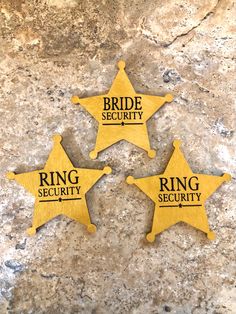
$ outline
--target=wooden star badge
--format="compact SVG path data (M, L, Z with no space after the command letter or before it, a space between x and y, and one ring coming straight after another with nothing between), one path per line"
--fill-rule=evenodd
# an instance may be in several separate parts
M35 196L35 204L32 227L27 230L29 235L33 235L36 233L36 229L55 217L62 214L83 224L87 227L88 232L92 233L96 231L96 226L92 224L90 218L86 201L86 194L95 183L105 174L111 173L111 167L106 167L102 170L75 168L66 153L61 144L62 137L58 135L53 136L54 146L49 156L44 169L20 174L16 174L12 172L8 173L7 178L15 180Z
M106 94L82 99L77 96L73 96L71 99L72 103L77 104L81 104L99 123L98 131L95 148L90 154L90 158L95 159L99 152L119 141L126 140L145 150L150 158L154 158L156 153L150 148L150 144L148 134L146 122L165 102L170 102L173 100L173 96L169 94L165 95L164 97L158 96L147 95L136 93L125 71L125 61L119 61L118 65L119 71L108 93Z
M155 240L155 236L171 226L179 222L184 222L202 231L207 234L208 239L212 240L215 238L215 234L209 229L208 221L204 205L205 201L209 198L222 183L231 179L230 175L225 173L223 176L216 176L193 173L180 149L181 142L179 140L175 140L173 144L175 149L163 174L153 176L139 179L135 179L131 176L127 177L127 184L134 184L155 202L155 208L151 233L150 231L146 237L149 242L153 242Z

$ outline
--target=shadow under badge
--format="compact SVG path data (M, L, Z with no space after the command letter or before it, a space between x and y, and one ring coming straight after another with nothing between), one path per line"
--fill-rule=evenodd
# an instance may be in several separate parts
M62 214L83 224L87 227L88 232L92 233L96 231L96 226L91 223L85 195L90 189L104 174L108 174L112 171L110 167L106 167L102 170L92 169L75 168L66 153L61 144L62 137L59 135L53 135L54 145L46 163L44 169L20 174L16 174L13 172L8 172L7 177L12 180L15 180L35 196L35 203L32 227L27 230L28 235L33 235L36 233L36 229L55 217Z
M167 94L163 97L136 93L125 71L125 62L121 60L118 64L119 71L115 78L111 87L107 94L84 98L80 98L74 95L71 99L72 103L76 104L80 104L97 120L99 124L95 148L90 154L90 158L93 159L97 158L98 153L117 142L125 140L145 150L150 158L155 158L156 152L150 148L150 143L146 123L149 118L167 102L171 102L173 98L172 94Z
M127 184L134 184L155 202L155 208L151 232L147 234L146 238L149 242L153 242L155 240L155 236L178 222L184 222L202 231L207 234L208 239L215 240L215 233L209 229L208 221L204 205L206 201L216 190L223 182L231 180L231 176L226 173L222 176L216 176L193 173L180 149L181 142L178 139L173 142L175 149L163 174L153 176L149 177L136 179L131 176L127 177Z

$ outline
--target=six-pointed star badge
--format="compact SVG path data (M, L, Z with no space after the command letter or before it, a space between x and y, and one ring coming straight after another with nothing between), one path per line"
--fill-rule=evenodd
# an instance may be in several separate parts
M149 118L166 102L170 102L173 100L173 96L167 93L164 97L158 96L147 95L136 93L125 71L125 61L119 61L118 65L119 71L108 93L103 95L85 98L80 98L77 96L73 96L71 100L74 104L80 103L99 123L98 131L95 148L90 154L91 159L97 158L98 153L117 142L122 140L126 140L147 151L149 157L151 158L155 157L155 151L150 148L150 145L146 123Z
M179 222L185 222L206 233L208 238L212 240L215 238L215 234L209 229L208 221L204 205L205 201L209 198L222 183L231 179L230 175L225 173L223 176L216 176L193 173L180 149L180 140L175 140L173 144L175 149L163 174L153 176L144 178L134 179L131 175L127 179L127 184L134 184L138 187L155 202L155 208L151 232L146 237L149 242L153 242L155 240L155 236L171 226Z
M35 196L35 206L32 227L27 230L29 235L33 235L36 233L36 229L55 217L62 214L83 224L86 225L88 231L92 233L96 231L96 226L91 223L86 201L86 194L95 183L105 174L111 173L111 168L106 166L103 170L91 169L75 168L60 143L62 139L60 135L53 136L54 146L43 169L20 174L16 174L12 172L8 173L7 175L9 179L14 179Z

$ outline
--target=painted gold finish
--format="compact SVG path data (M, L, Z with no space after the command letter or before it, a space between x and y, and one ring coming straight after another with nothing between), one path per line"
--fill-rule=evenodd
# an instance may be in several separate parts
M119 61L118 64L119 71L108 93L103 95L96 96L85 98L80 98L74 95L71 99L72 103L77 104L81 104L99 123L98 131L95 148L90 154L90 158L94 159L97 158L98 153L117 142L122 140L126 140L145 150L150 158L155 158L156 152L150 148L150 144L148 134L146 123L149 118L166 102L171 102L173 99L173 95L167 94L163 97L159 96L147 95L136 93L125 71L125 61Z
M58 135L53 136L54 146L49 156L44 169L20 174L10 172L6 175L10 180L15 180L35 196L35 204L32 227L27 230L29 235L33 235L36 233L36 229L55 217L62 214L83 224L87 227L88 232L92 233L96 231L96 226L91 223L86 201L86 194L97 181L105 174L111 173L111 168L106 166L103 170L75 168L66 153L61 144L62 137Z
M206 233L209 240L213 240L215 236L214 232L209 229L208 221L204 205L206 201L224 181L229 181L232 177L226 173L222 176L216 176L193 173L180 149L181 142L179 140L175 140L173 144L175 149L163 174L153 176L144 178L135 179L131 176L127 177L127 184L134 184L138 187L155 202L155 208L151 232L147 234L146 238L149 242L153 242L155 240L155 236L171 226L179 222L184 222Z

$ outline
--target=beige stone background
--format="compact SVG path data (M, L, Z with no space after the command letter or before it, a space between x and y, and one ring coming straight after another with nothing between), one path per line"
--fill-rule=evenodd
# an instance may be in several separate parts
M236 313L235 216L236 169L235 140L235 91L236 3L231 0L162 0L109 1L89 0L0 0L1 37L0 42L0 167L0 313L141 313L210 313L221 314ZM203 233L183 223L177 224L157 237L155 243L149 245L144 238L151 227L154 205L150 199L134 186L125 184L125 176L132 175L138 177L152 175L163 171L172 152L172 142L176 137L183 141L182 148L194 172L218 175L228 171L233 176L232 181L222 185L206 204L209 223L218 237L211 243ZM31 224L34 202L34 198L18 184L5 178L6 171L24 172L42 168L52 147L51 136L56 133L63 134L63 144L75 166L97 168L109 165L113 168L113 173L102 178L87 195L92 220L98 228L96 235L88 234L83 226L65 217L61 216L43 226L34 237L27 237L25 231ZM98 124L83 108L70 104L71 95L89 96L107 92L117 72L117 61L121 59L126 60L126 69L131 81L138 92L157 95L173 92L175 98L173 102L164 106L147 122L152 147L157 150L157 157L150 160L144 151L127 142L120 142L101 153L96 161L90 160L88 154L94 147Z

